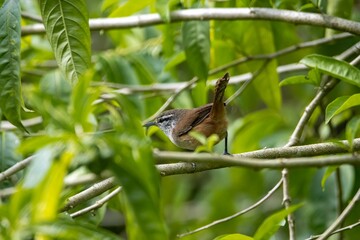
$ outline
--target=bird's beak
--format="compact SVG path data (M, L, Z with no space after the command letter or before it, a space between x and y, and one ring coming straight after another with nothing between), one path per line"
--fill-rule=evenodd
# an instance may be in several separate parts
M156 123L154 122L149 122L145 124L142 126L146 128L146 130L145 134L148 135L148 128L151 126L156 126Z
M142 126L148 128L151 126L156 126L156 123L154 122L149 122L145 124Z

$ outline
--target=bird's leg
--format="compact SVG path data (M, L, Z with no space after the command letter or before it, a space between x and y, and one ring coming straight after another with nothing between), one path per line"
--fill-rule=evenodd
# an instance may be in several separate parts
M224 143L225 141L224 151L223 155L231 155L228 151L228 132L226 131L225 139Z

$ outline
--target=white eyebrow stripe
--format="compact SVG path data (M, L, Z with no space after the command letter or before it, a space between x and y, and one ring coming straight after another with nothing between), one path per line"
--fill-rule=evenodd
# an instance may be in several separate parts
M159 122L166 120L167 119L171 119L169 118L173 117L174 114L168 114L170 115L166 115L159 117L159 120L157 121L161 121Z

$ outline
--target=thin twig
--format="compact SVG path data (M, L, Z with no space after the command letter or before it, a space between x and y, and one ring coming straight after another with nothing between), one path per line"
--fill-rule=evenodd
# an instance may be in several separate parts
M110 193L104 197L97 201L93 204L87 207L76 212L70 214L70 217L75 218L85 214L89 212L92 212L97 209L101 207L106 203L112 198L118 194L122 189L122 187L118 187Z
M255 73L253 73L251 79L250 79L243 84L238 90L225 101L226 106L227 105L232 101L238 97L246 88L259 74L261 74L262 70L263 72L264 70L270 61L271 60L267 60L260 66L261 67L257 69Z
M326 83L318 92L314 98L305 109L305 110L299 121L288 142L285 146L288 147L296 145L299 141L305 127L307 123L315 109L319 104L322 99L336 86L339 81L340 80L334 79L332 79ZM350 48L342 54L337 57L339 59L343 59L348 57L355 52L359 51L360 42L358 42ZM360 58L358 55L357 58L353 60L350 64L355 65L359 62Z
M22 18L31 20L35 22L41 23L43 22L41 16L39 16L26 12L22 12L21 15Z
M346 232L344 231L350 230L356 227L360 226L360 221L359 221L355 223L342 228L338 229L337 230L332 232L329 236L339 233ZM307 240L312 240L316 239L321 236L319 235L316 235L312 236L306 239Z
M353 198L344 210L338 217L329 227L323 234L321 234L319 238L316 239L318 240L323 240L327 239L336 228L343 222L346 217L357 203L360 201L360 187L357 192Z
M289 191L289 185L288 168L284 168L282 171L283 189L283 203L286 209L290 208L291 204L291 199ZM287 216L287 220L289 228L289 238L290 240L294 240L295 238L295 221L293 215L294 214L289 213Z
M1 182L7 179L14 174L15 174L20 171L27 167L27 166L34 158L34 156L31 156L23 160L18 162L6 170L0 173L0 182Z
M337 193L336 191L337 199L337 207L338 215L340 215L343 210L343 192L341 176L341 169L342 168L338 167L335 172L335 179L336 187ZM338 238L339 240L343 239L343 235L341 231ZM342 228L344 223L345 222L342 222L339 227Z
M182 234L178 234L177 237L179 238L187 236L209 228L221 223L229 221L250 211L254 209L260 205L272 196L276 190L278 190L283 182L283 181L282 177L279 182L263 197L252 205L245 209L230 216L214 221L211 223L196 229Z
M86 201L94 197L99 195L115 186L115 178L111 177L95 184L89 188L68 198L66 203L65 206L59 211L62 212L67 211L75 207L81 203Z

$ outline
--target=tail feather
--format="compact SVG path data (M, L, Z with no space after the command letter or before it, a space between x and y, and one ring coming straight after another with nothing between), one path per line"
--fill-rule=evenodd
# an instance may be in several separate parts
M227 72L225 75L216 82L215 93L214 97L213 106L211 110L210 115L214 115L221 114L225 111L224 104L224 99L223 101L225 90L226 88L230 78L230 76Z

